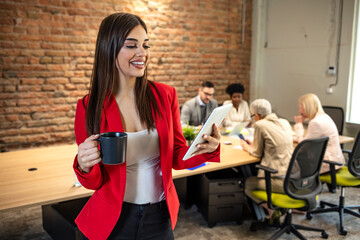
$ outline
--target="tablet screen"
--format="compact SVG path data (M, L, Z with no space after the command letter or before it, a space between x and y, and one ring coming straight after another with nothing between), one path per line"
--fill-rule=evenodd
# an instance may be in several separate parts
M189 159L194 152L198 150L197 144L204 143L205 141L202 137L204 134L211 135L212 131L212 125L215 123L218 128L232 107L232 104L226 104L228 105L221 106L214 109L206 121L204 125L201 129L199 133L198 133L190 147L186 153L183 158L183 160L185 160Z

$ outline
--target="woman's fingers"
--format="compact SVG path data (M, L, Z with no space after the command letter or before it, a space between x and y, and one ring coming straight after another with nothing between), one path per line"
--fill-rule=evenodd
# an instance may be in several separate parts
M205 153L210 153L216 150L218 146L219 145L213 145L208 143L204 143L202 144L198 144L199 148L198 150L194 152L192 156L194 156Z
M100 158L100 150L99 152L97 148L93 149L91 149L81 154L79 154L80 156L81 162L83 163L95 160L96 159ZM79 160L79 157L78 158Z
M304 119L302 115L298 115L294 116L294 119L295 123L301 123L305 120Z
M98 134L96 135L92 135L89 137L81 144L79 145L83 145L84 149L92 148L97 147L98 143L96 140L99 136Z
M90 168L101 161L100 152L97 147L98 145L97 141L94 140L97 139L99 135L93 135L89 137L88 137L84 142L79 145L78 150L78 163L81 169L87 172L91 169Z
M206 142L197 145L198 149L199 148L192 156L198 155L204 153L209 153L214 151L218 148L220 141L220 132L218 127L214 124L213 123L213 127L212 136L206 135L203 136L203 138Z
M219 143L221 136L220 129L214 124L213 123L212 130L212 136L218 140Z
M213 124L212 128L213 128L211 136L210 136L206 134L203 137L203 139L207 142L198 145L199 148L209 148L207 147L213 148L211 147L215 146L215 150L217 148L220 142L220 138L221 136L219 128L214 124Z
M94 156L93 157L89 157L88 161L83 162L82 166L84 167L80 166L84 171L86 169L84 168L89 168L93 167L93 166L101 161L101 160L100 156L94 154Z

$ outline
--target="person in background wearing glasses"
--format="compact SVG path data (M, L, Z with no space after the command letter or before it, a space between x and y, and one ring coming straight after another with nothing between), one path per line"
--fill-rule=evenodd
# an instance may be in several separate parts
M248 103L244 100L243 99L244 87L242 84L238 83L234 83L229 85L226 89L226 93L230 95L230 100L228 100L224 101L223 105L232 104L233 106L228 114L225 119L223 125L226 127L234 127L238 124L242 122L247 122L251 123L250 113Z
M188 124L192 126L199 126L203 124L206 120L210 114L218 105L217 101L213 98L215 91L213 82L206 81L201 84L203 85L199 88L197 96L187 101L182 107L181 112L181 116L180 116L182 124Z
M240 139L240 143L244 151L246 151L250 154L261 159L261 165L278 170L278 173L272 175L271 187L273 192L284 193L283 184L286 173L293 151L293 142L292 131L290 123L285 119L278 118L272 111L270 102L264 99L256 99L250 106L251 117L256 122L253 124L254 130L254 141L246 140L247 141ZM281 212L277 210L274 211L268 208L267 203L263 203L261 200L252 195L252 191L257 189L266 190L264 171L260 170L257 175L247 178L245 184L245 194L255 202L267 210L271 224L278 220L281 215Z

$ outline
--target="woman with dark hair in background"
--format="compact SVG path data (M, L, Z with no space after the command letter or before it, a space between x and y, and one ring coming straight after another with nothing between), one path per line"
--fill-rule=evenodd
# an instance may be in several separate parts
M230 104L234 105L233 106L225 119L224 124L225 127L233 127L242 122L249 122L250 124L251 120L250 113L248 103L244 100L243 99L244 88L242 84L238 83L233 83L235 84L230 84L226 89L226 93L228 93L231 99L232 100L228 100L224 101L223 105Z
M89 239L173 239L173 232L177 219L179 202L172 178L172 168L179 169L194 167L206 161L220 161L219 131L214 124L212 136L204 135L205 143L199 145L200 149L195 156L186 161L181 160L188 149L182 131L176 90L168 85L148 81L146 75L150 44L145 23L138 16L128 13L115 13L105 18L101 23L97 38L94 63L89 94L78 101L75 120L75 135L78 146L78 153L74 161L73 167L80 182L84 187L95 191L75 221L80 231ZM124 132L128 134L126 164L108 165L102 163L96 139L104 132Z

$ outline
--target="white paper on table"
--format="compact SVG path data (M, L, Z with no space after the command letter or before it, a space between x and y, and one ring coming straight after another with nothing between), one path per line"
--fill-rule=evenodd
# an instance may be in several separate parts
M241 145L237 145L233 147L234 149L243 150L243 149Z

